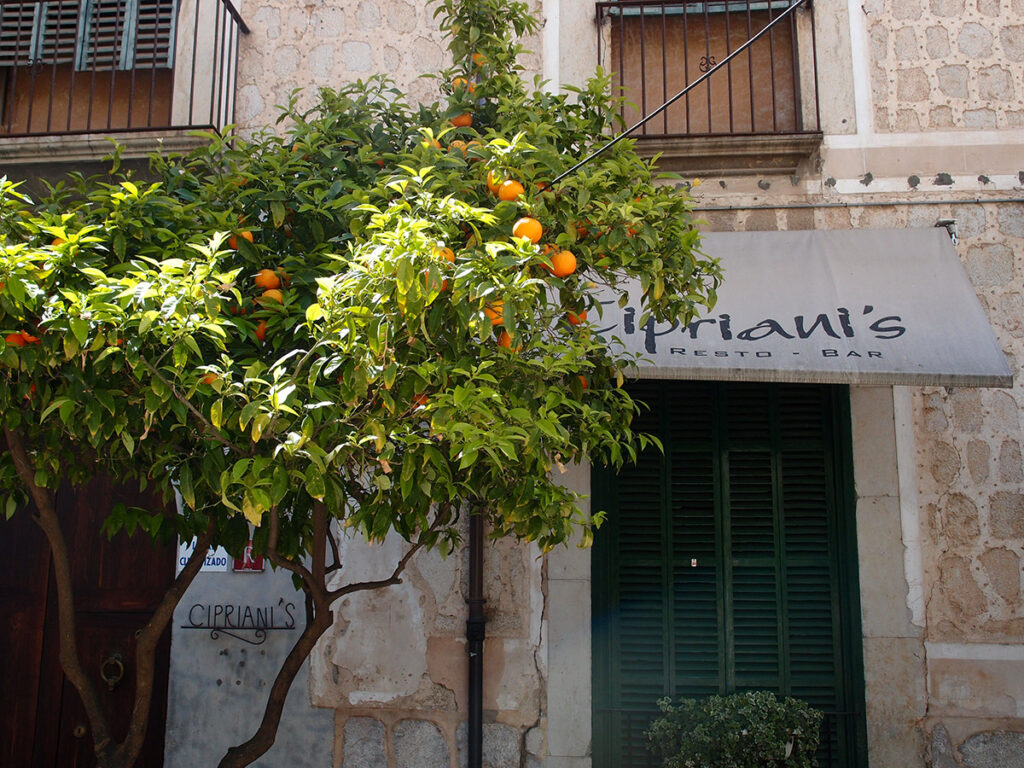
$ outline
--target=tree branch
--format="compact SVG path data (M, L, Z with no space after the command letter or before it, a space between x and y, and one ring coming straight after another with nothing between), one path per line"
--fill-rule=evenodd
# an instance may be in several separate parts
M207 419L194 405L190 400L182 395L172 382L165 377L144 357L140 359L142 363L157 379L170 388L172 393L202 424L207 432L216 440L234 452L246 456L246 452L241 449L222 435L220 431L216 428Z
M46 536L51 550L57 593L59 630L59 657L62 669L79 694L93 734L94 748L99 764L104 765L111 751L111 739L109 725L103 711L97 690L81 665L77 648L75 611L70 560L67 546L56 510L54 493L35 484L35 471L21 436L5 426L4 437L19 476L32 498L38 513L33 517Z
M147 623L139 632L136 645L136 676L135 697L127 736L115 752L121 765L134 765L145 739L152 702L156 647L173 615L174 610L200 570L211 544L215 529L215 521L211 515L207 529L197 537L196 546L186 564L168 589Z

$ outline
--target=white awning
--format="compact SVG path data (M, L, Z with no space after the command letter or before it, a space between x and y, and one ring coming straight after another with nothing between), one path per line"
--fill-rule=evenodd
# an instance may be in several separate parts
M649 323L640 328L639 290L632 290L629 306L605 305L600 325L605 336L618 336L630 350L646 356L643 377L662 378L894 385L1012 386L1012 373L945 228L897 230L827 230L713 233L703 235L703 252L720 260L725 275L714 310L687 326Z

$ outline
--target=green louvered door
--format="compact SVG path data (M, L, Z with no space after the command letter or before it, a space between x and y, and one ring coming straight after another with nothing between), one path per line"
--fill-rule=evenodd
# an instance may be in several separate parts
M819 764L824 768L856 768L862 764L863 701L854 538L848 454L847 390L824 386L659 382L640 382L633 393L651 407L640 416L639 428L660 436L665 454L653 450L617 475L594 470L594 507L608 510L609 520L598 534L593 553L594 676L594 768L632 768L650 765L642 736L661 696L697 697L748 689L767 689L802 698L828 713Z

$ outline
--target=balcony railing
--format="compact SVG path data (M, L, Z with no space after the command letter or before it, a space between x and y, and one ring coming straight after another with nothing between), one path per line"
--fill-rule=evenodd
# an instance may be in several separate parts
M603 66L615 73L615 82L627 102L621 109L622 118L630 125L644 117L751 39L797 0L719 0L711 3L692 0L623 0L597 3L599 35L599 57ZM732 135L815 134L820 130L815 34L810 3L770 29L764 36L640 130L637 137L728 136Z
M0 136L35 136L60 134L115 133L169 129L221 128L233 121L239 37L249 30L230 0L3 0L0 10Z

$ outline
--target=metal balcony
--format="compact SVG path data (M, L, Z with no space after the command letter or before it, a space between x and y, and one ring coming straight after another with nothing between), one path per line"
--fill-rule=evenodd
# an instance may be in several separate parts
M233 121L239 37L249 30L230 0L4 0L0 10L0 137L34 137L85 134L115 134L173 129L220 129Z
M725 66L634 134L641 141L665 153L700 136L702 152L725 156L741 143L732 137L745 137L750 155L788 155L778 170L789 168L820 139L820 119L813 11L810 3L775 26ZM614 85L624 100L619 112L626 126L647 115L750 40L798 0L720 0L712 3L689 0L623 0L597 3L599 61L614 74ZM715 161L687 152L690 161L714 165ZM744 162L744 170L761 170L756 161Z

